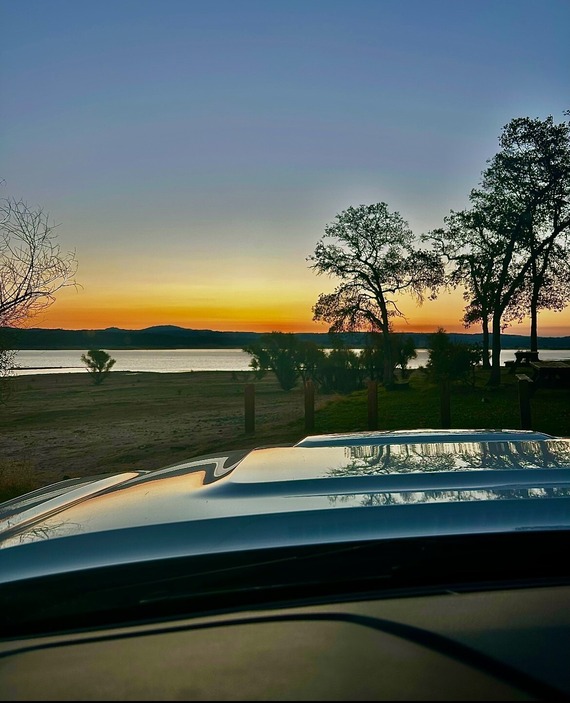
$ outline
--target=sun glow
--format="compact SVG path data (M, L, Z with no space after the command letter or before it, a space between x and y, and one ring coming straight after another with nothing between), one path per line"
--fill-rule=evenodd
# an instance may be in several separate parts
M83 329L101 329L109 327L136 329L166 324L195 329L207 329L223 331L284 332L327 332L328 324L312 321L312 308L320 292L331 290L332 286L322 279L305 281L291 277L287 283L280 280L251 280L240 287L234 282L216 286L197 281L190 284L175 282L160 286L126 286L120 295L103 287L62 290L55 303L40 316L31 320L31 326L44 328ZM427 301L420 307L411 299L401 298L401 308L407 318L393 318L393 329L397 332L417 332L430 333L442 327L448 332L479 333L480 326L464 327L461 321L464 302L459 294L444 294L434 301ZM559 336L570 335L570 310L556 313L544 311L539 315L539 334L543 336ZM508 334L529 334L528 322L505 329Z

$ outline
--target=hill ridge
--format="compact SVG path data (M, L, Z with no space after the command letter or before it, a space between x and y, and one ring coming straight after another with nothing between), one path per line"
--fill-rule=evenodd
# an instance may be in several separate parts
M85 350L93 348L118 349L174 349L241 348L258 340L263 333L253 332L223 331L184 328L171 325L161 325L137 330L132 330L113 327L95 330L84 329L80 330L34 328L0 328L0 332L10 348L21 350L30 349L78 349ZM539 349L570 349L570 335L560 337L539 337ZM503 334L502 339L502 349L529 348L530 336ZM301 339L312 341L325 348L331 348L331 339L328 333L316 333L298 332L293 334ZM467 343L482 343L482 333L448 333L452 340ZM364 345L367 333L348 333L339 335L348 346L359 347ZM398 333L397 334L413 338L416 348L426 348L429 344L428 339L431 333Z

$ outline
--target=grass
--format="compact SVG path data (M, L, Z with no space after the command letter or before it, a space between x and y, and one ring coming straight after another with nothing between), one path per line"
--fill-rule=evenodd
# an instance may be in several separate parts
M271 373L255 384L256 425L254 434L246 434L244 427L244 386L253 380L251 374L244 372L192 372L175 374L112 372L102 385L94 386L85 374L51 374L14 377L11 401L0 409L0 442L3 449L0 465L0 501L65 478L118 471L159 468L203 453L293 443L305 436L303 391L299 388L285 394ZM455 428L515 429L520 427L517 380L505 370L500 387L491 390L486 385L487 374L477 374L474 386L456 386L451 391L451 425ZM441 427L439 389L429 382L420 370L411 374L408 390L394 391L378 390L378 410L379 430L391 430ZM368 430L366 390L346 396L316 395L315 427L310 434ZM570 389L538 389L532 399L532 425L535 430L570 437Z
M486 384L488 374L481 372L477 374L474 386L453 386L451 392L451 426L460 429L478 428L483 429L520 429L520 416L517 379L504 371L501 386L491 389ZM430 383L421 371L416 371L411 376L408 390L397 392L387 391L380 386L378 392L378 414L379 430L398 430L441 427L440 416L440 396L438 387ZM534 394L531 402L532 424L534 430L562 436L570 436L570 389L541 389ZM337 400L316 413L315 432L342 432L366 429L367 417L367 391L360 391Z

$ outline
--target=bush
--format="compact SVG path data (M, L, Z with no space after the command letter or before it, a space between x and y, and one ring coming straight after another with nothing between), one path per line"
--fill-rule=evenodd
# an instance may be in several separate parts
M358 354L350 349L342 348L334 348L328 354L324 354L318 369L318 376L317 381L322 392L329 393L349 394L362 388L366 374L366 370Z
M426 370L433 382L438 383L445 380L474 383L474 375L476 367L482 362L483 350L479 345L472 345L452 342L447 333L440 327L437 332L431 335L429 339L429 358L427 363Z
M266 371L270 370L274 372L282 389L288 391L294 388L297 382L299 375L296 364L297 340L294 335L290 333L272 332L261 336L259 341L245 347L244 351L253 356L249 366L253 369L256 378L262 378Z
M103 350L97 349L92 349L81 356L81 361L85 364L94 384L100 385L109 373L116 362L116 360L111 358L109 354Z
M360 358L370 380L382 379L383 375L384 357L384 340L382 335L378 333L370 333L366 346L360 352ZM412 337L400 334L391 334L390 341L392 354L393 372L396 368L400 368L402 379L407 379L409 375L408 365L409 361L417 356L416 348Z

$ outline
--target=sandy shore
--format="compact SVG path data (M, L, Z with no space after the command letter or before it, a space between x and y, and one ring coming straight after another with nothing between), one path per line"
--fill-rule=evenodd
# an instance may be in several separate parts
M304 400L301 388L285 393L279 387L271 373L255 384L255 434L245 434L244 386L253 381L252 374L245 372L195 372L171 374L114 372L99 386L94 386L86 373L72 373L21 376L13 378L13 393L8 403L0 409L0 439L2 450L0 469L16 466L31 473L38 485L45 485L64 478L135 469L159 468L206 452L296 441L304 435Z

